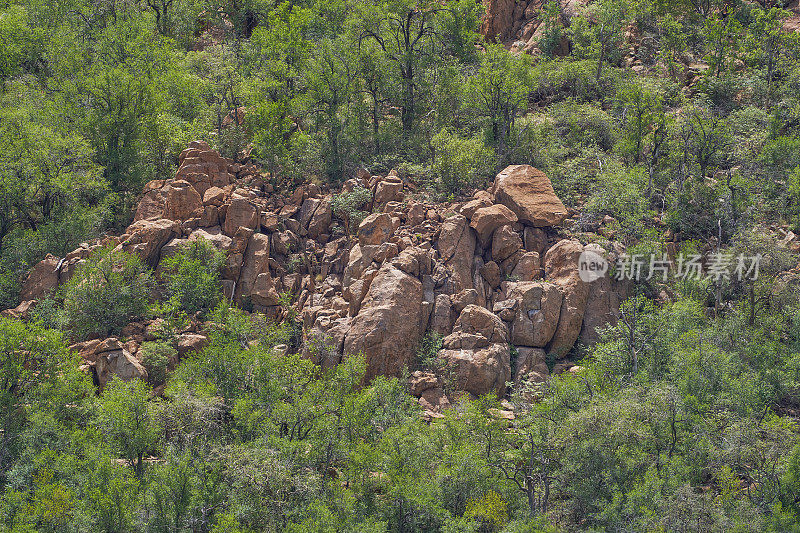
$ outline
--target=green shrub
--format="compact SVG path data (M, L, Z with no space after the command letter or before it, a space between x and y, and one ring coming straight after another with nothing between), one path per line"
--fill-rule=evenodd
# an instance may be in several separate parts
M140 349L140 358L144 367L147 371L149 380L151 384L156 385L166 382L168 364L170 360L176 356L177 352L170 343L162 341L144 342Z
M635 167L630 169L617 167L610 165L597 175L597 183L587 204L587 213L596 218L609 215L617 219L624 234L631 237L640 237L643 229L642 221L649 215L648 202L644 194L647 184L646 172L640 167Z
M152 279L151 273L138 256L106 248L95 253L77 271L64 288L64 314L65 326L75 337L85 338L91 335L106 335L117 333L132 320L143 317L147 313Z
M211 243L203 239L186 243L177 253L162 260L161 264L163 271L162 277L166 282L167 295L173 305L189 314L214 308L221 298L220 270L224 261L224 254L216 249Z
M331 200L331 207L333 215L340 219L344 222L346 234L350 234L351 230L357 227L368 214L363 209L372 199L372 194L370 190L362 186L358 185L351 191L343 191L339 194L334 195Z
M443 130L434 136L431 142L435 152L433 167L434 175L437 180L437 189L448 194L458 194L479 184L481 179L489 175L494 167L495 157L492 151L484 145L482 141L476 138L464 138L457 135L448 130Z

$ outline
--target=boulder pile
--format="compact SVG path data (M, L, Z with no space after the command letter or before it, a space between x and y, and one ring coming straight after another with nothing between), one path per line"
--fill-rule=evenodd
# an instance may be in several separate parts
M546 380L552 368L569 369L564 362L577 340L588 344L597 340L596 328L616 320L621 289L607 276L588 283L579 277L578 260L585 249L611 259L622 250L618 243L584 245L558 228L570 214L543 173L528 165L512 165L498 174L489 190L479 190L467 201L444 204L425 203L413 194L413 184L393 171L383 177L363 171L343 184L340 196L363 186L372 198L359 208L368 214L357 226L334 209L334 193L309 183L282 195L251 165L242 165L223 158L202 141L193 141L182 154L175 178L150 182L145 187L133 221L123 235L81 247L62 259L49 256L31 270L21 292L26 300L35 300L65 281L97 246L112 244L141 256L152 268L184 242L205 238L228 255L222 271L224 295L237 304L280 321L285 313L278 294L288 292L303 324L303 354L326 368L338 364L346 354L364 353L368 380L378 375L401 375L406 367L414 371L418 348L425 334L437 334L443 341L437 358L453 372L455 389L477 395L507 392L507 383L520 383L523 379ZM108 339L103 346L76 346L102 385L110 372L126 377L141 377L144 370L135 358L136 348L119 347ZM413 372L410 389L432 413L448 403L441 379L426 372ZM145 331L129 337L142 342ZM198 331L186 331L184 335L200 336Z

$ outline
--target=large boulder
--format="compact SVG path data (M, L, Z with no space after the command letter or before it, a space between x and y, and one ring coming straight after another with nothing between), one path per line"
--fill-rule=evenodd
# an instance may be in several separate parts
M579 338L580 342L587 345L596 344L600 339L599 329L616 324L619 316L620 296L621 290L607 273L589 282L587 302L583 318L583 322ZM599 256L605 258L606 252L600 245L592 243L586 246L585 251L595 253Z
M164 215L165 199L162 190L164 186L164 180L152 180L145 185L142 198L138 202L136 211L134 217L134 221L155 218L160 218Z
M589 284L582 280L579 274L579 261L584 248L579 241L565 239L557 243L545 253L545 278L559 287L564 295L561 307L557 328L548 346L549 352L554 353L557 358L563 358L573 346L580 333L589 293Z
M183 221L192 218L201 216L203 211L203 199L195 189L187 182L182 180L178 180L170 183L165 189L164 195L165 197L164 218L179 221Z
M517 222L517 215L507 207L503 205L499 204L480 208L474 212L469 225L476 231L479 241L483 247L490 243L495 230L500 227Z
M180 233L180 227L177 222L162 218L154 220L137 220L126 229L127 239L121 243L122 250L129 253L137 253L143 261L154 268L160 257L161 248L174 237Z
M423 291L422 283L387 263L381 267L370 285L369 290L362 303L359 313L353 320L344 342L344 351L348 354L363 353L366 359L366 380L370 380L379 375L400 376L404 367L408 366L411 362L423 331L423 325L421 324Z
M266 234L253 233L248 242L235 292L235 297L240 303L245 296L251 296L261 274L265 273L269 274L269 238ZM260 287L266 280L262 280Z
M443 221L436 245L440 256L445 265L452 271L452 279L453 283L452 292L458 292L465 289L473 289L473 278L472 274L473 258L476 244L475 235L469 226L466 218L461 215L453 215L448 217Z
M529 165L512 165L507 167L496 176L491 192L494 194L496 201L510 208L522 223L537 227L553 226L560 224L568 215L567 209L556 195L549 179L543 172Z
M513 231L509 225L505 225L495 230L492 240L492 258L495 262L499 263L507 259L523 247L522 239L517 233Z
M562 294L558 287L550 283L523 281L521 282L505 283L506 298L517 301L516 312L512 325L512 340L513 345L544 348L548 344L555 334L558 325L562 304Z
M319 203L309 220L307 227L308 237L316 239L321 235L329 233L332 220L332 215L331 198L324 198Z
M444 349L439 352L438 357L454 370L456 388L470 393L477 396L494 393L499 397L504 397L506 384L511 378L510 362L510 347L508 343L495 343L484 348L474 349Z
M461 312L451 334L443 339L443 348L438 355L454 372L457 388L478 396L495 392L499 396L504 395L506 382L511 379L510 353L507 328L501 319L483 307L476 305L467 305Z
M147 371L137 359L115 338L109 338L103 341L91 341L81 348L80 355L84 360L88 361L93 368L99 385L103 388L115 375L123 381L129 381L135 379L146 380L148 376Z
M31 270L23 283L20 295L22 301L39 299L59 286L59 275L58 268L60 264L60 259L48 253L45 258L37 263Z
M469 304L463 308L454 326L452 333L443 340L443 347L454 349L467 349L482 348L495 343L508 343L508 329L501 319L485 308L474 304Z
M388 241L392 234L394 229L391 217L388 213L376 213L368 216L362 221L358 228L358 239L361 246L375 245L379 245Z
M234 198L227 208L223 230L226 235L233 237L238 229L242 227L255 230L260 226L260 215L259 211L253 203L244 198Z
M443 349L439 351L438 357L444 361L454 372L457 388L477 396L494 393L501 397L505 392L506 382L511 379L511 352L508 342L508 329L501 319L487 309L478 305L468 305L461 312L451 334L444 338L442 342Z
M522 347L517 347L517 356L514 380L515 387L519 387L524 381L539 383L546 381L550 374L549 368L546 362L546 353L542 348Z

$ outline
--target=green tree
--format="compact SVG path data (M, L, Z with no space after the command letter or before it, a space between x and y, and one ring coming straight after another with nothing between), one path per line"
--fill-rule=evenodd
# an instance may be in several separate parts
M144 471L144 458L146 453L152 450L158 442L159 432L156 422L155 406L150 400L150 390L144 382L136 379L125 383L116 376L106 387L99 399L95 421L97 426L109 443L128 463L134 470L137 477L141 478Z
M407 137L413 132L417 118L421 110L421 100L426 89L424 80L426 71L430 66L441 49L440 36L437 30L437 18L443 10L440 4L426 0L422 2L413 2L409 0L394 0L364 7L358 15L358 33L359 41L369 40L377 44L387 62L392 65L399 87L398 103L401 111L401 121L403 133Z
M524 56L515 56L499 45L487 45L487 50L475 75L468 79L468 92L470 104L482 115L488 118L490 125L490 139L501 162L506 153L509 139L518 113L526 111L527 98L529 93L528 76L529 64Z

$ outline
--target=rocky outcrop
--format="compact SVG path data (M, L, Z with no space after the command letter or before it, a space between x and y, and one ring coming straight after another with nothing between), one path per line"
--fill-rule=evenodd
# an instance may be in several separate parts
M472 260L475 250L476 242L475 235L470 227L467 218L461 215L453 214L443 221L436 245L441 259L444 265L451 273L451 292L455 293L465 289L473 287L472 274Z
M541 17L545 0L481 0L485 10L480 27L480 33L490 42L498 42L517 50L531 53L539 50L539 42L545 33L545 26ZM588 0L559 0L559 7L558 22L565 27L569 27L571 19ZM564 56L570 52L570 45L565 36L556 44L553 51L555 55Z
M343 185L341 195L363 186L370 194L358 207L368 212L357 228L330 207L334 192L309 183L282 194L262 178L253 164L232 163L212 151L205 143L195 142L183 154L176 178L146 184L135 219L122 236L83 245L63 258L48 257L32 270L22 286L27 303L4 314L25 317L36 301L65 281L102 244L137 254L159 273L159 263L186 243L204 238L226 254L221 272L224 297L246 310L261 312L271 320L281 320L291 311L302 320L302 345L272 350L278 357L295 349L324 368L332 368L349 355L364 354L367 381L379 375L399 376L416 369L419 344L426 333L436 334L443 340L436 372L422 369L410 385L430 419L449 405L454 391L504 396L508 383L541 382L550 376L548 361L561 371L570 367L568 356L575 342L596 342L597 328L614 321L621 290L608 277L587 283L579 277L578 259L586 249L602 255L604 250L566 237L567 230L559 227L567 213L545 175L526 164L507 168L497 176L491 190L477 190L470 199L438 205L410 195L414 184L394 172L378 177L363 170ZM102 386L115 374L130 379L147 376L136 355L140 343L157 338L154 324L131 324L123 334L129 341L113 349L79 348L86 365ZM208 342L200 327L175 333L176 360L200 349ZM619 253L617 244L606 247Z

